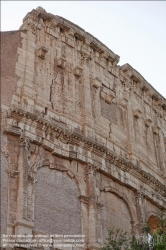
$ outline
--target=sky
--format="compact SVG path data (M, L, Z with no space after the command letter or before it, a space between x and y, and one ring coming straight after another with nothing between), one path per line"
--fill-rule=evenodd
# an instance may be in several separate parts
M78 25L98 39L114 52L120 56L119 66L128 63L134 68L161 94L166 98L166 13L166 1L1 1L1 31L15 30L19 29L26 14L39 6L43 7L47 12L61 16Z

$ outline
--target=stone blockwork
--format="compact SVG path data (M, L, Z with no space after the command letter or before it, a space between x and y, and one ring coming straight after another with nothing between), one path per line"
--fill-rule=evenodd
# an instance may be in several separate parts
M39 232L43 234L85 234L85 245L83 249L98 249L103 245L108 229L113 226L120 227L127 231L132 230L139 233L144 221L154 214L166 208L166 100L129 64L118 66L119 57L93 36L64 18L48 13L43 8L39 7L27 14L19 31L2 33L2 59L4 63L2 73L2 157L3 161L2 176L3 215L2 217L3 233L14 234L35 234Z

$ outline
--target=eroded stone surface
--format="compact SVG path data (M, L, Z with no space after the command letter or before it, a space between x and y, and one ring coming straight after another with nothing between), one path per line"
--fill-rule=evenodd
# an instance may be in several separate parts
M61 17L50 14L39 7L27 14L19 31L2 33L2 74L1 78L2 88L2 185L3 214L2 219L2 233L14 234L59 233L76 233L85 235L85 249L99 249L103 244L108 228L114 226L128 230L132 229L139 233L144 221L157 212L166 207L166 100L129 64L118 66L119 57L94 37L76 25Z

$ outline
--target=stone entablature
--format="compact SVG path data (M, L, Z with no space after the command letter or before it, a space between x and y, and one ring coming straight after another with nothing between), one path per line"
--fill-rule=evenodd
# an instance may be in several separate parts
M163 182L162 178L158 179L148 172L144 171L141 167L135 165L131 162L119 156L113 151L106 147L107 146L101 143L84 136L79 133L73 132L67 129L60 125L60 123L54 124L50 122L49 118L45 116L44 118L37 116L18 107L12 107L10 111L8 112L6 122L6 126L4 130L5 133L10 134L17 136L21 136L23 132L26 137L32 142L43 147L54 155L57 155L63 158L71 159L79 161L86 164L90 164L94 166L96 170L116 179L116 180L124 185L130 186L134 191L140 192L148 199L153 203L163 208L165 207L166 199L166 187ZM98 160L92 160L92 155L87 153L90 150L92 154L99 156ZM43 135L37 137L37 130L35 133L35 130L40 127ZM141 180L140 186L136 185L135 178ZM70 145L74 146L72 150L70 150ZM144 187L141 191L140 187ZM22 128L27 127L26 130ZM88 157L84 156L88 154ZM14 125L11 124L18 124Z

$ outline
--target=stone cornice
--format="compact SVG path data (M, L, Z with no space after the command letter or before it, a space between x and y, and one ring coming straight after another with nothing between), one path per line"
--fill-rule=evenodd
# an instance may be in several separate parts
M146 93L152 97L152 99L154 99L156 103L156 105L161 105L164 110L166 110L166 100L158 91L154 89L152 85L148 83L142 75L129 64L127 63L119 67L121 76L121 80L123 74L123 77L127 77L129 79L133 80L137 83L137 87L141 89Z
M43 132L43 138L39 136L38 137L29 131L25 131L26 136L30 138L33 142L44 147L45 149L50 151L52 154L59 155L63 157L76 160L87 164L88 163L94 165L98 171L100 171L109 176L111 176L120 182L124 185L130 186L130 184L126 182L118 176L118 173L113 171L108 165L107 167L107 162L113 164L118 169L122 171L130 174L152 188L154 192L158 192L161 196L166 197L166 186L163 184L156 178L149 173L143 170L129 161L117 155L112 151L105 146L89 138L77 133L69 131L65 129L59 124L54 124L45 118L39 117L19 107L13 106L8 113L8 116L6 121L6 125L3 132L15 135L21 135L21 128L17 126L13 126L11 123L11 119L17 120L19 122L25 123L25 121L28 117L28 121L31 121L31 127L40 127ZM67 145L69 144L81 146L83 149L87 150L91 149L91 152L105 159L106 165L102 165L102 163L91 159L86 157L85 156L74 151L71 152L69 149L65 150L57 148L54 142L49 139L49 134L52 134L54 138L58 139L58 140ZM137 187L131 186L132 189L137 189ZM148 194L146 196L153 200ZM161 207L163 202L159 202Z
M42 29L42 27L45 27L47 32L54 36L58 38L61 32L65 33L65 35L72 39L75 38L80 41L84 44L86 43L94 52L98 52L100 54L105 54L105 59L110 60L108 61L112 62L112 66L116 66L119 61L120 57L117 55L105 45L95 37L77 25L66 19L60 16L54 15L50 13L47 13L43 8L39 7L38 7L27 14L23 20L23 24L21 25L20 29L24 29L31 30L35 35L35 29ZM46 26L44 26L43 21L47 21L47 22Z

